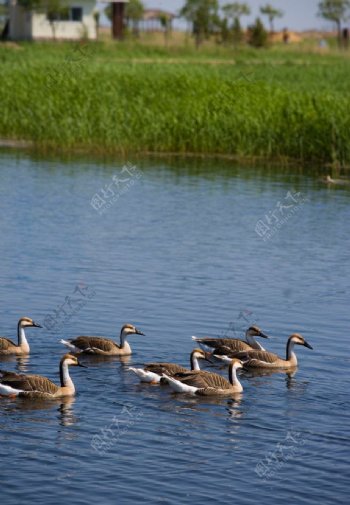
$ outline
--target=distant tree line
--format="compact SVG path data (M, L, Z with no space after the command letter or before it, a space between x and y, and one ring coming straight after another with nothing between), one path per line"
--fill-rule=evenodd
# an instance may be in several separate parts
M223 5L220 9L218 0L186 0L180 12L180 16L184 17L192 26L192 32L195 38L198 47L205 39L214 34L220 34L222 43L236 45L242 42L244 35L241 24L241 17L251 15L251 10L249 4L245 2L234 2ZM343 28L343 24L350 19L350 0L321 0L318 5L318 16L335 23L337 30L337 36L339 45L343 47L347 47L349 43L349 31L347 27ZM253 24L248 26L247 35L249 43L254 46L259 47L265 46L268 42L268 34L260 18L257 18ZM269 3L260 7L260 14L268 19L270 35L274 33L274 23L275 19L283 17L284 13ZM287 35L285 41L289 40ZM287 34L286 28L284 33Z
M349 37L349 32L347 28L342 32L342 23L349 19L350 9L350 0L323 0L319 2L318 9L318 15L323 18L330 21L334 22L337 28L337 35L339 47L343 45L343 41L347 45Z
M218 0L186 0L186 1L180 12L180 16L185 18L192 26L192 32L195 38L197 47L207 38L214 34L220 36L222 43L236 46L241 43L244 37L244 33L241 24L241 17L251 15L251 10L249 4L245 2L234 2L226 4L220 7ZM255 47L261 47L266 45L268 41L268 33L259 17L254 24L248 26L248 42ZM270 4L266 4L260 8L260 13L268 18L270 26L270 33L274 33L274 22L275 18L282 17L284 13L280 10L275 8Z
M241 23L241 18L252 14L249 4L245 2L236 2L228 3L220 7L218 0L186 0L179 13L180 17L185 18L190 25L197 47L206 39L214 35L224 44L231 44L236 46L242 42L245 36ZM344 40L349 41L349 30L342 25L350 18L350 0L321 0L318 5L318 16L333 22L336 26L339 45L344 45ZM17 0L27 10L41 10L45 12L52 28L53 38L56 30L55 23L66 16L67 7L64 0ZM144 5L142 0L129 0L125 8L125 15L128 26L136 37L139 33L139 24L144 15ZM268 33L259 16L252 25L248 26L247 33L247 41L252 45L258 47L265 46L268 42ZM274 23L275 19L283 17L284 13L268 3L260 7L260 14L268 19L270 34L274 33ZM169 19L161 13L159 20L167 39L171 26ZM111 3L105 9L106 16L111 20ZM99 16L97 12L95 17L96 27L99 22ZM0 0L1 3L9 4L7 0Z

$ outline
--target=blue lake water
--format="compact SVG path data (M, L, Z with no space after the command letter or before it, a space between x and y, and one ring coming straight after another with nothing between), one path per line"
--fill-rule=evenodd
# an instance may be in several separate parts
M78 393L73 400L34 403L0 398L0 502L7 505L30 503L42 504L131 503L187 504L212 503L246 505L256 503L341 504L349 499L349 370L350 188L346 185L329 187L320 180L320 171L313 169L266 167L239 167L228 161L200 160L134 160L137 170L118 161L46 158L5 150L0 153L0 287L1 301L0 334L15 339L18 318L27 315L45 326L27 331L32 353L28 358L0 358L0 368L45 375L58 382L58 361L65 350L58 340L86 334L103 335L118 339L122 323L135 323L147 336L132 336L129 340L134 352L130 359L84 360L89 368L70 370ZM126 367L159 360L188 364L193 336L243 336L244 328L255 322L272 337L265 347L284 356L287 336L299 331L315 349L298 348L299 368L294 376L278 373L257 376L242 372L240 376L244 391L240 399L199 399L171 394L168 388L142 384Z

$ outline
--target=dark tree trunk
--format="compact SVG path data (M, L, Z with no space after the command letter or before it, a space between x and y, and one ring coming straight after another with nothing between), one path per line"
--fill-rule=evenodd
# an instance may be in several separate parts
M124 15L124 3L119 2L116 2L112 3L112 30L113 38L115 39L122 40L123 38Z

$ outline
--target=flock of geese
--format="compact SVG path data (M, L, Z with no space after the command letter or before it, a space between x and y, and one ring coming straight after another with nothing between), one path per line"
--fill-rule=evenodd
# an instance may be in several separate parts
M192 338L201 348L195 348L190 354L190 370L175 363L150 363L141 368L130 367L129 370L135 373L141 381L156 384L168 384L174 392L203 396L227 396L242 392L243 388L237 376L237 370L241 368L250 369L294 369L297 365L297 359L294 349L294 345L300 345L313 349L300 334L294 333L288 338L286 346L286 358L284 359L273 353L265 350L256 339L269 337L254 325L248 328L245 334L246 341L234 338ZM69 366L85 366L78 360L77 355L117 356L130 356L132 351L127 339L131 335L145 335L132 324L124 324L121 329L119 344L109 338L93 336L80 336L74 339L61 341L70 351L60 359L60 387L44 376L23 374L0 370L0 396L34 399L55 399L75 395L75 388L69 373ZM18 340L17 344L5 337L0 337L0 356L11 355L26 355L31 351L25 333L25 328L42 326L28 317L19 319L17 332ZM228 380L219 374L200 369L199 360L213 361L217 360L228 364Z

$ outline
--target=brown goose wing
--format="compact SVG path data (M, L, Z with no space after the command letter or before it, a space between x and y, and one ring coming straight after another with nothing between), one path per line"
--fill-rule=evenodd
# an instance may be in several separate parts
M118 346L113 340L103 337L80 336L75 339L70 341L72 344L83 351L87 352L97 350L105 352L109 352L113 350Z
M213 348L218 349L224 347L232 351L241 351L253 349L250 345L243 341L239 339L229 338L205 338L203 339L197 339L198 342Z
M259 362L264 362L269 364L273 364L280 359L276 354L267 351L255 350L244 352L236 353L235 357L241 360L246 366L255 365Z
M234 357L241 352L246 352L251 350L252 349L241 351L233 350L233 349L226 346L221 346L219 347L214 349L213 351L213 355L225 356Z
M149 371L155 373L159 375L165 374L171 376L173 376L178 373L182 372L186 372L188 370L184 367L176 364L170 363L149 363L143 368L147 371Z
M203 371L187 371L185 372L181 372L174 375L173 377L183 383L192 386L200 388L206 387L207 384L205 380L204 375L209 372Z
M200 396L217 396L218 394L218 388L208 387L207 388L203 388L196 391L196 394ZM223 388L225 389L220 388L220 394L222 394L222 390L227 391L228 394L233 394L235 393L231 392L230 388Z
M12 341L11 340L4 337L0 337L0 351L5 351L12 347L17 347L17 344L16 344Z
M223 389L228 389L232 387L229 381L225 378L219 374L215 373L212 373L208 372L205 376L204 378L208 388Z
M211 387L215 388L226 389L232 387L228 380L216 373L209 372L205 371L191 371L193 372L180 373L173 377L188 385L196 387L201 389Z
M54 394L58 391L59 387L47 378L42 376L36 375L24 375L7 372L5 378L1 378L1 383L10 386L15 389L23 391L34 392L38 392L50 394Z
M252 350L252 347L247 343L239 339L224 339L220 345L215 348L219 348L228 349L232 352L238 352L243 351Z

